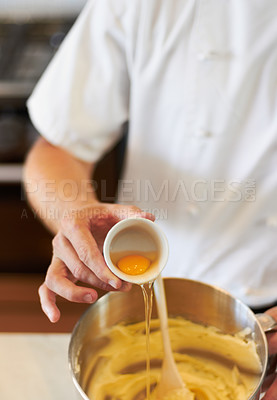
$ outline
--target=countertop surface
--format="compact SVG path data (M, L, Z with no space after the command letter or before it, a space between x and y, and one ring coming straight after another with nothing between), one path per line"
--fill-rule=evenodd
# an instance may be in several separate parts
M81 399L75 388L70 375L67 352L70 339L70 334L48 334L0 333L0 400L76 400Z

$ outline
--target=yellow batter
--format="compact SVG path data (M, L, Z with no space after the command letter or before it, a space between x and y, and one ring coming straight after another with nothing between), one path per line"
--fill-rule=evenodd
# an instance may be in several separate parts
M261 364L256 351L255 343L245 335L239 334L234 336L223 334L213 327L205 327L180 318L169 319L169 329L172 347L179 371L191 394L186 398L198 400L247 400L259 381L261 373ZM87 396L93 400L145 400L146 375L145 360L146 355L145 332L145 321L128 326L118 325L113 327L99 343L92 359L88 374L84 379ZM151 400L155 400L155 387L160 377L160 368L163 356L162 344L158 320L151 320L150 346L151 366L150 376L151 388ZM183 395L170 393L164 400L185 400Z

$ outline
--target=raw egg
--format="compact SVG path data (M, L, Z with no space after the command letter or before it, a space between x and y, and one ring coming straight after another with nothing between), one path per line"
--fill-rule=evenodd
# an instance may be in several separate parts
M134 254L136 255L131 255L125 256L120 259L117 264L118 268L123 272L130 275L139 275L144 273L149 267L151 263L151 261L147 258L143 256Z

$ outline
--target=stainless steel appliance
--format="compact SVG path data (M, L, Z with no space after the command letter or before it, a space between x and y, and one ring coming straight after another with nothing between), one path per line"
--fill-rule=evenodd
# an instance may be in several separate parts
M38 21L20 23L0 22L0 164L0 182L20 181L20 166L28 149L37 136L36 132L29 120L26 108L26 101L33 89L37 81L43 72L71 26L73 21L53 20L42 20Z
M164 278L168 312L170 317L176 317L181 316L197 323L214 326L223 332L231 335L246 328L250 328L257 346L257 350L262 366L262 371L259 382L249 400L258 400L260 396L262 383L266 373L268 361L268 351L266 338L261 325L253 313L245 304L219 288L196 281L178 278ZM95 400L88 398L86 391L93 373L91 359L101 345L105 346L105 340L102 341L98 338L105 334L106 330L119 323L136 323L145 319L145 310L141 288L137 285L133 285L131 292L117 292L107 294L90 307L83 315L77 324L72 334L69 349L69 363L74 384L79 394L79 398L85 400ZM157 319L157 311L154 305L153 317ZM260 318L265 315L261 313Z
M0 236L0 272L40 272L45 271L51 257L51 236L43 227L27 204L21 184L22 168L26 154L38 135L29 118L26 107L26 102L36 83L72 25L73 19L60 19L13 22L4 20L0 21L0 217L2 224Z
M0 218L2 222L2 228L0 232L0 272L45 272L52 255L51 242L51 236L38 220L27 204L21 184L23 161L29 149L38 136L37 132L30 122L26 107L26 102L36 83L60 45L73 23L74 19L60 19L28 21L15 23L7 21L0 21ZM94 178L98 184L98 198L111 202L115 199L118 178L121 168L126 139L126 134L123 139L99 164ZM127 124L123 131L127 130Z

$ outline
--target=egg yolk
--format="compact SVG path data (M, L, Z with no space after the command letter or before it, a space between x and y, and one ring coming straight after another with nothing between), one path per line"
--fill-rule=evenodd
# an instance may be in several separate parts
M142 274L147 270L151 263L149 259L143 256L139 255L130 255L123 257L118 261L117 265L120 270L125 273L131 275L137 275Z

